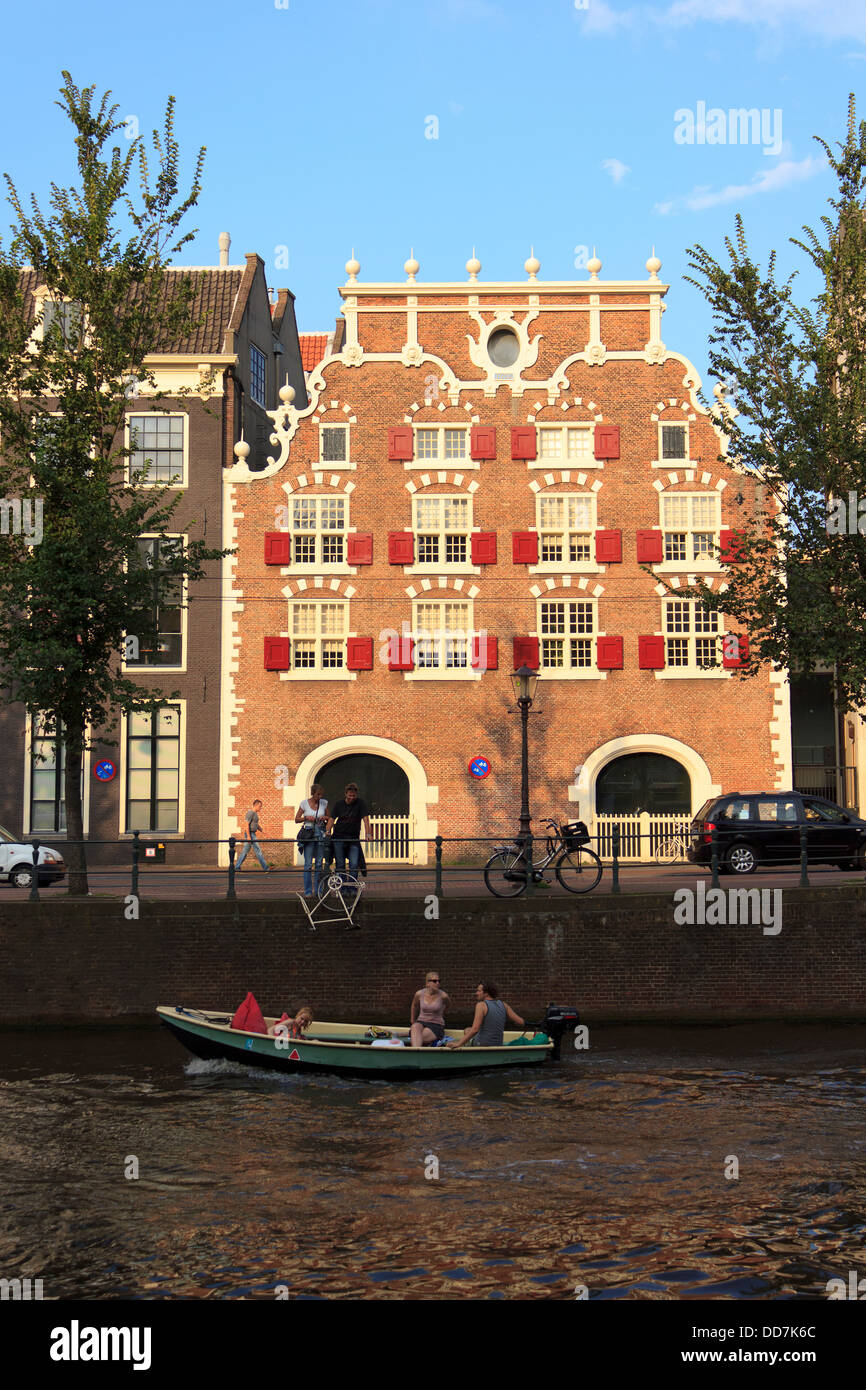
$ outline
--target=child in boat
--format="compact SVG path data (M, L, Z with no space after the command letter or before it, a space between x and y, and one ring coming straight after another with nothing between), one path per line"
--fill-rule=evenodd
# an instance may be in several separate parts
M284 1015L284 1017L268 1030L270 1034L295 1039L302 1038L313 1022L313 1011L308 1005L304 1005L297 1012L294 1018Z

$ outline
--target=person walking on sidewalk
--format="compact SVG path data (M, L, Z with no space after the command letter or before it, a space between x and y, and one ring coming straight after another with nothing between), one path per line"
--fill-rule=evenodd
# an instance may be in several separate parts
M257 798L245 816L244 843L235 867L236 872L240 870L251 847L255 854L263 871L269 871L270 867L266 862L256 837L262 828L259 816L259 812L263 802Z

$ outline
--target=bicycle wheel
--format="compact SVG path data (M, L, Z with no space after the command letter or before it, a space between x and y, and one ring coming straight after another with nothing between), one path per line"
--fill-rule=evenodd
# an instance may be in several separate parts
M603 871L601 861L595 852L583 846L564 852L556 864L556 875L561 885L569 891L578 894L588 892L595 888L602 876Z
M678 837L669 837L658 845L656 858L658 863L667 865L677 862L681 857L681 845Z
M362 891L363 886L358 878L347 872L341 874L331 873L322 877L320 881L318 891L319 905L323 911L340 916L344 915L345 907L351 909ZM342 892L343 902L339 899Z
M494 895L500 897L518 896L525 891L527 883L526 863L521 850L516 847L512 849L503 849L491 856L484 868L484 880L489 891Z

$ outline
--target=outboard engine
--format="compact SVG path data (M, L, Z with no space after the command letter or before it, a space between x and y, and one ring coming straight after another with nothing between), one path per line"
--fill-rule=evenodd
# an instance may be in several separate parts
M553 1055L553 1060L560 1061L561 1042L562 1036L566 1030L573 1030L579 1024L579 1015L576 1008L568 1006L560 1006L550 1003L540 1028L550 1037L554 1046Z

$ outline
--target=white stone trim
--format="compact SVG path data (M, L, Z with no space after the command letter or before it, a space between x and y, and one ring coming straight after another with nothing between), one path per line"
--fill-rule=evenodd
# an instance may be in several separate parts
M220 565L222 602L221 607L220 659L219 810L219 839L224 841L237 832L238 813L235 809L236 791L241 779L238 725L245 701L238 697L237 688L241 648L240 615L243 611L243 590L239 585L237 569L238 524L244 517L243 511L238 511L236 487L227 480L223 492L222 548L236 551L221 558ZM221 866L228 865L228 845L221 843L218 848L218 861Z
M788 671L784 668L770 670L769 679L773 697L773 713L769 722L769 727L772 755L776 765L775 790L785 791L793 788L793 758L790 686Z
M663 734L643 733L615 738L599 746L585 757L577 781L568 788L569 802L582 801L584 810L582 817L593 834L596 818L594 795L598 775L606 765L623 755L633 753L660 753L673 758L685 767L690 776L692 799L691 812L692 816L710 796L721 795L721 784L713 782L709 767L700 754L682 742Z

